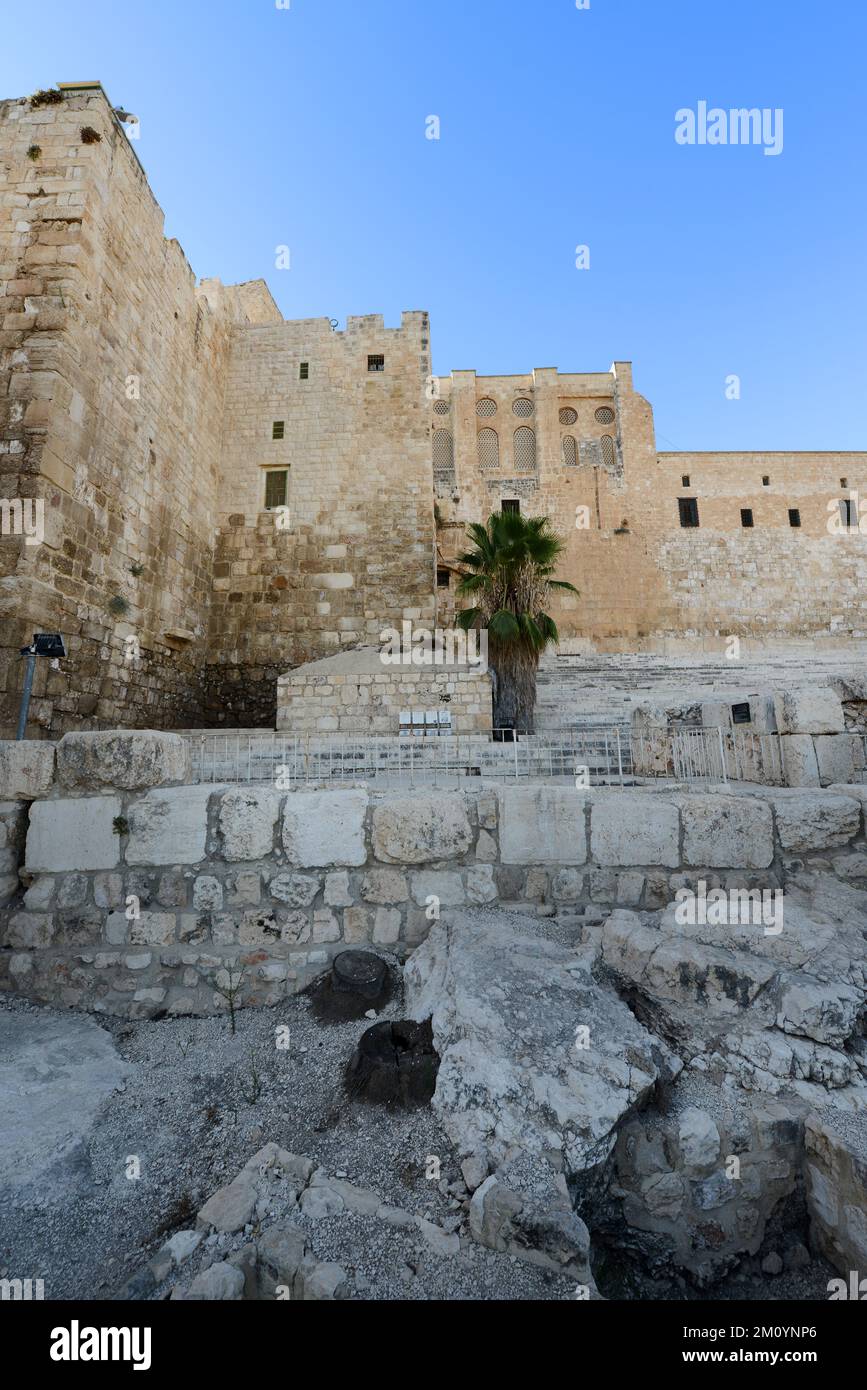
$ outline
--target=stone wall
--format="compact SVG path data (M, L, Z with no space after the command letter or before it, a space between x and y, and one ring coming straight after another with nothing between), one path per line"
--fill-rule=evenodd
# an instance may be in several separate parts
M449 733L490 735L492 724L492 700L490 675L477 670L443 667L386 666L377 651L368 649L306 665L281 677L278 683L277 731L296 733L322 733L331 732L394 736L400 732L402 712L450 712Z
M70 735L60 743L51 793L31 802L21 884L2 914L1 986L50 1002L128 1016L207 1013L221 1006L216 984L241 971L240 1002L260 1005L274 1002L313 981L344 946L369 943L402 957L425 938L436 912L465 904L511 903L521 910L550 916L558 909L590 916L605 907L662 908L684 887L705 879L710 885L784 887L789 864L800 870L811 853L863 864L862 791L781 791L752 796L684 793L675 788L585 793L565 787L517 785L407 794L353 788L283 793L270 786L221 787L164 784L184 779L187 751L176 735ZM6 811L12 842L21 843L21 805Z
M101 88L67 92L57 104L35 107L28 101L0 102L0 281L5 282L0 329L0 497L44 502L45 540L33 546L14 534L0 538L0 732L13 730L24 667L17 652L38 629L64 633L69 655L58 671L40 661L31 714L33 734L56 736L71 728L199 722L196 670L201 663L211 595L223 398L232 324L281 319L263 284L223 291L216 281L200 292L179 243L163 238L164 219L130 143Z

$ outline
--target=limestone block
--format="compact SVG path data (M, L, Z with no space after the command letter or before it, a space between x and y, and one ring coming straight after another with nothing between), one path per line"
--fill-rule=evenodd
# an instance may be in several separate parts
M819 770L814 741L811 735L784 735L781 740L783 774L785 785L792 787L802 787L819 786L820 782Z
M861 803L853 797L839 795L830 791L804 791L770 794L775 809L778 838L783 849L791 852L802 853L845 845L859 833L861 817Z
M779 732L786 734L828 734L843 733L845 726L843 708L839 695L829 686L813 686L804 689L785 692L775 695L775 710Z
M309 906L313 903L320 889L320 879L300 874L281 874L271 880L268 889L271 896L291 907L297 908Z
M223 888L219 881L212 876L207 875L196 878L193 885L193 907L198 912L217 912L222 910L223 904Z
M412 875L412 897L414 902L420 906L426 906L429 898L437 898L441 906L453 906L462 905L465 901L465 894L460 873L449 871L425 871Z
M349 874L345 871L326 875L324 893L325 904L330 907L349 907L353 905L353 899L350 887Z
M591 803L591 859L602 866L662 865L673 868L680 865L680 814L677 806L654 794L614 791L594 794Z
M684 860L688 865L700 867L746 868L761 869L769 867L774 858L773 819L770 806L759 799L716 794L684 796L680 801L684 833Z
M862 741L855 736L844 733L840 735L818 735L813 739L820 783L823 787L836 783L849 783L855 778L856 753Z
M373 811L373 843L375 858L386 863L422 864L458 858L467 853L474 841L464 796L459 793L433 793L423 796L388 796Z
M380 905L391 905L408 901L409 891L406 876L397 869L377 868L368 872L362 880L361 894L364 901Z
M499 790L500 836L501 862L506 865L529 864L583 864L587 860L586 795L571 788L539 786L509 786Z
M51 945L54 938L54 918L47 914L22 911L13 915L7 927L4 944L8 947L19 949L42 949Z
M220 803L219 822L223 840L223 856L228 862L250 861L265 858L273 852L274 830L279 810L280 793L268 787L238 787L226 793Z
M807 1205L811 1220L811 1235L822 1252L847 1280L853 1270L863 1277L867 1268L867 1222L864 1217L867 1207L867 1164L864 1157L865 1127L862 1114L855 1125L850 1118L838 1128L824 1116L813 1114L807 1118L805 1129L806 1179Z
M709 1168L717 1161L720 1149L720 1136L716 1124L708 1113L695 1107L688 1107L679 1118L678 1133L680 1152L686 1165L696 1169Z
M373 941L378 944L394 944L399 940L401 923L401 914L399 910L381 907L377 909L374 922Z
M34 800L47 795L54 777L55 757L55 747L53 743L28 740L20 741L5 741L0 741L0 796L11 799Z
M179 735L147 730L130 731L75 732L64 735L57 747L57 774L59 785L69 789L93 789L108 787L124 790L139 790L166 785L188 783L191 776L191 757L188 741Z
M284 811L282 833L283 843L291 863L300 867L324 867L329 865L356 867L364 864L367 856L364 827L369 795L365 790L298 792L288 795Z
M483 904L495 901L498 895L497 888L494 878L493 866L489 864L478 864L468 869L466 877L467 898L471 903Z
M56 873L74 870L104 870L116 868L120 858L120 837L115 833L114 822L121 814L121 801L117 796L35 802L31 810L30 823L27 839L25 866L29 873Z
M129 811L130 832L125 861L131 865L196 864L205 857L207 834L207 814L209 799L215 790L212 786L204 785L154 791L142 800L134 802Z

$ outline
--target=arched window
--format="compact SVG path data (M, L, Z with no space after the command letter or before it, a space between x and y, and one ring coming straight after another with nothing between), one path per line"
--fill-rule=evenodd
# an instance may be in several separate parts
M435 472L450 472L454 470L453 440L451 431L444 429L436 429L433 434L432 450L433 454L433 466Z
M497 432L490 428L484 428L478 431L477 442L479 468L485 471L499 468L499 441Z
M575 437L566 434L562 439L562 455L564 465L568 467L577 467L577 449Z
M536 436L534 431L525 425L515 430L514 439L514 464L516 472L531 472L536 470Z
M614 438L608 435L602 437L601 443L603 464L606 468L613 468L616 464L616 448Z

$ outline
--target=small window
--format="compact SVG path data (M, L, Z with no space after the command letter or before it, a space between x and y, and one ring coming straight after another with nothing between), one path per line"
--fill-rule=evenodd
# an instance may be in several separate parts
M754 525L753 509L745 508L740 511L742 528L752 528Z
M696 500L691 498L680 498L678 502L680 518L680 525L687 528L699 526L698 504Z
M690 488L691 486L690 475L682 475L682 486L686 488Z
M285 436L285 421L274 421L272 428L272 440L283 440Z
M847 528L856 528L858 525L857 511L855 501L851 498L840 499L839 504L840 513L843 526Z
M751 723L751 711L749 702L735 703L731 708L732 722L736 725L743 725Z
M450 588L450 570L439 568L437 570L437 588Z
M288 476L288 470L273 470L266 473L265 496L265 510L273 510L287 505Z
M301 362L299 370L299 380L305 381L309 379L309 362Z
M801 517L799 509L791 508L788 512L789 523L792 528L801 528Z
M762 479L762 486L766 487L770 486L770 478L768 475L764 475Z
M501 511L504 513L509 513L520 514L520 501L517 499L502 499Z
M368 355L368 372L384 372L385 366L385 360L384 355L374 354Z
M840 478L840 486L844 489L848 488L848 481L846 477Z

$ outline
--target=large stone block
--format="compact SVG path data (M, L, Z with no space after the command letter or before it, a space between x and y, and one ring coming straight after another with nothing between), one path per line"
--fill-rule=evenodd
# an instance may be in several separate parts
M108 796L79 799L36 802L32 807L26 847L25 866L29 873L57 873L75 870L104 870L116 867L120 859L120 841L114 823L121 813L121 803L119 797Z
M283 843L291 864L298 867L315 867L336 866L357 867L364 864L367 856L364 825L368 802L368 792L359 789L332 791L298 792L288 795L284 811L282 831Z
M25 740L25 741L0 741L0 798L35 800L46 795L51 787L54 775L55 757L55 747L54 743Z
M830 686L813 686L805 689L784 692L775 696L775 710L779 732L785 734L828 734L843 733L845 725L841 699Z
M223 856L229 862L250 861L265 858L272 853L274 845L274 829L279 811L280 793L268 787L241 787L232 789L223 796L220 806L219 820L223 841Z
M571 788L536 786L525 787L511 786L500 789L500 850L502 864L583 864L587 858L586 809L589 795Z
M456 859L467 853L474 840L463 795L459 793L432 793L427 795L388 797L373 810L373 844L375 857L382 862L391 863L420 864Z
M836 783L848 783L854 779L856 766L856 757L861 740L855 735L846 733L839 735L818 735L813 739L820 785L826 786Z
M806 734L801 735L784 735L781 740L783 775L785 785L792 787L810 787L819 786L820 782L819 770L813 736Z
M777 832L782 849L791 852L802 853L845 845L859 833L861 814L860 801L853 797L839 795L830 791L819 790L815 791L804 790L790 793L774 793L772 798L776 814Z
M684 861L691 866L713 868L740 868L763 869L769 867L774 858L773 820L770 806L763 801L752 798L710 793L683 797L681 803L684 834Z
M606 866L661 865L674 868L680 865L680 816L678 807L654 794L614 791L594 794L591 803L591 857L594 862Z
M109 787L125 790L140 790L164 785L189 783L191 775L191 757L188 741L179 735L148 730L135 731L111 731L87 733L69 733L60 741L57 751L57 772L60 785L69 789L93 789Z
M134 865L195 864L205 858L207 835L207 815L209 799L216 789L208 785L184 787L155 791L131 806L129 812L129 842L126 854L127 864Z
M867 1162L864 1157L867 1138L867 1121L862 1110L857 1116L842 1116L839 1127L825 1115L812 1114L808 1117L805 1128L806 1184L807 1205L811 1220L811 1235L821 1251L848 1281L852 1270L858 1272L856 1279L864 1277L867 1266Z

